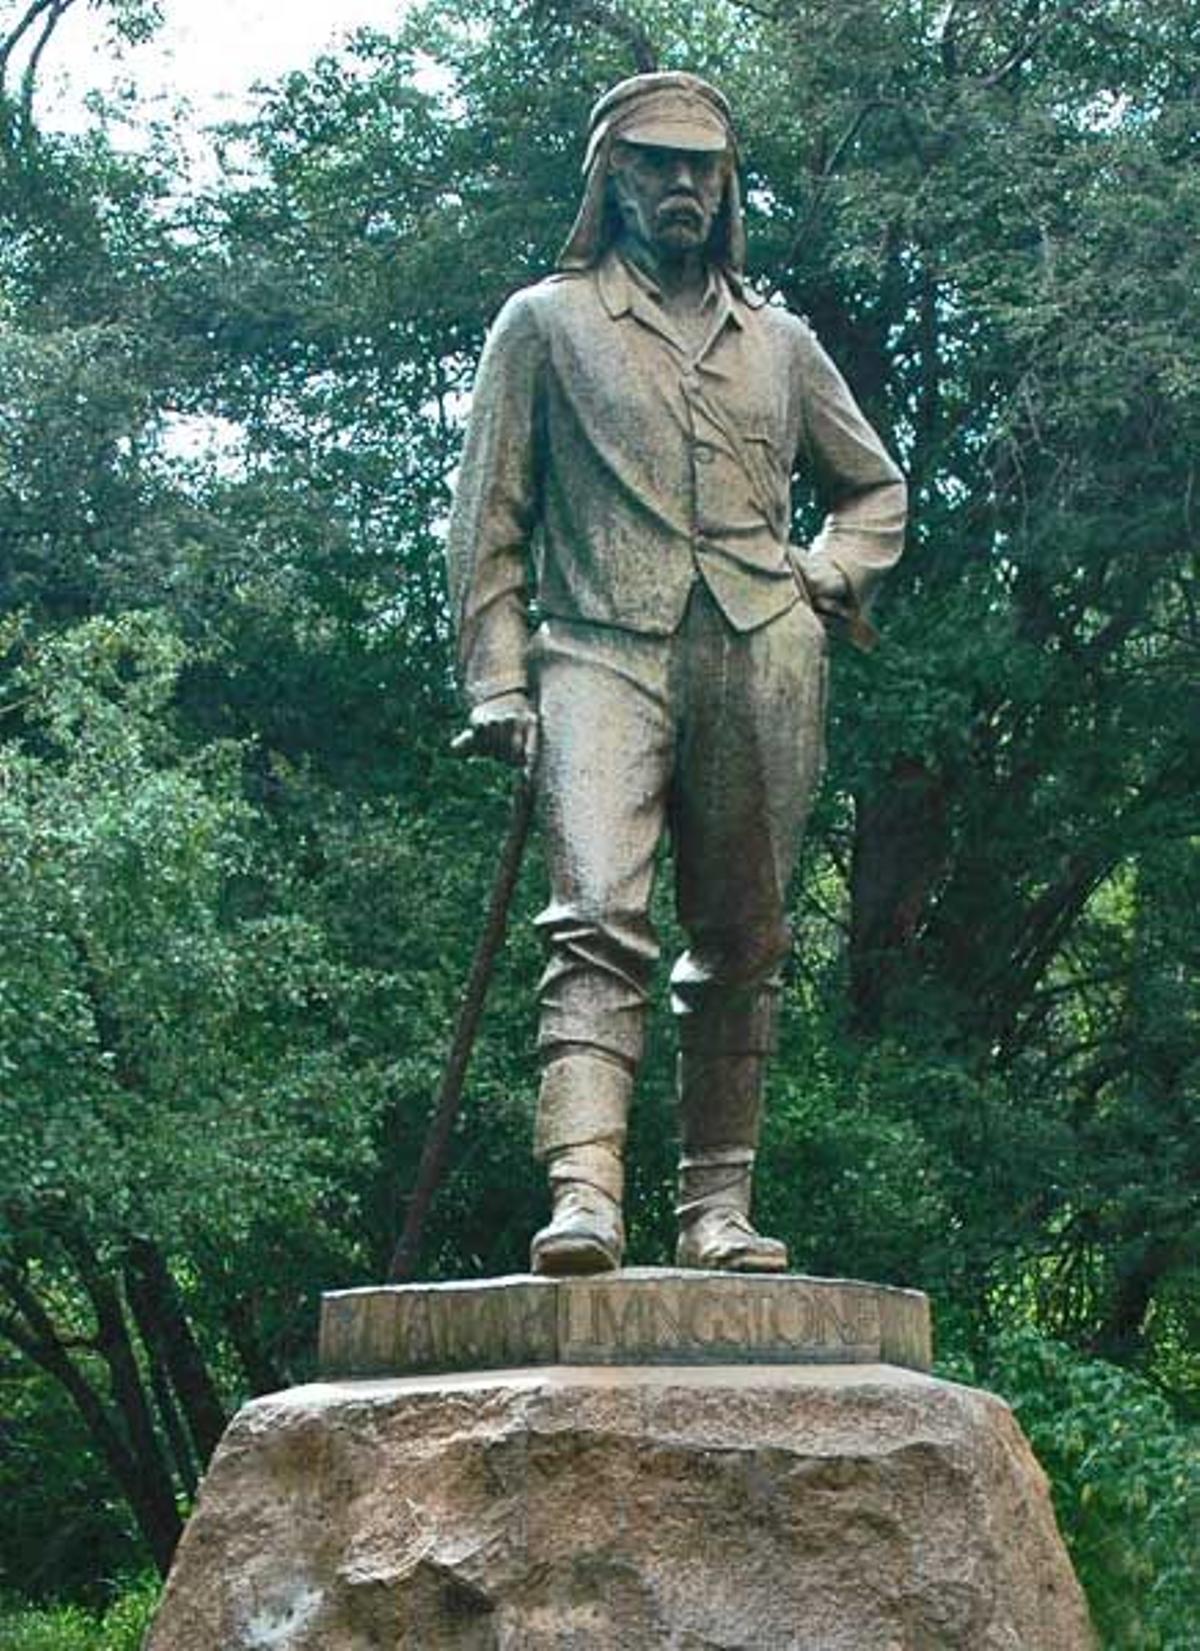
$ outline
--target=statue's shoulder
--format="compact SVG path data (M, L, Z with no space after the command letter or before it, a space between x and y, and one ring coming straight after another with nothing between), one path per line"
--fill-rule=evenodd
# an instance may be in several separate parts
M772 349L803 364L814 356L823 356L824 352L816 332L807 316L787 308L777 296L763 297L753 312L753 325L766 334Z
M576 304L590 284L588 271L556 271L535 282L517 289L509 295L497 313L495 325L546 325Z
M743 301L752 312L757 324L772 331L775 335L789 337L796 340L815 339L815 334L807 317L788 308L777 294L768 293L745 284L742 293Z
M734 295L740 303L744 314L748 313L751 324L769 332L776 338L801 339L814 336L808 318L787 308L777 290L771 290L755 283L742 272L728 274L728 281Z
M570 313L582 302L587 302L596 289L596 271L589 269L554 271L522 291L540 316L549 321Z

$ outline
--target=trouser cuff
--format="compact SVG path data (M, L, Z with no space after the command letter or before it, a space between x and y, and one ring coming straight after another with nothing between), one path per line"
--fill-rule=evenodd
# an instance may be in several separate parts
M620 1149L605 1143L595 1142L582 1145L559 1148L549 1155L548 1174L552 1192L566 1184L577 1185L582 1183L598 1190L618 1205L623 1201L624 1167Z
M755 1153L749 1150L729 1149L721 1151L681 1156L679 1165L678 1188L675 1212L678 1219L685 1222L713 1209L735 1210L744 1216L749 1214Z

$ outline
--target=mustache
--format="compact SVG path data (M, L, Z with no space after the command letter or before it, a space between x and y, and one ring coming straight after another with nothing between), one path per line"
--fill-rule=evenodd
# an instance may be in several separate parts
M703 205L698 195L690 191L684 190L677 190L665 197L659 204L657 209L659 213L673 212L685 208L699 213L703 213Z

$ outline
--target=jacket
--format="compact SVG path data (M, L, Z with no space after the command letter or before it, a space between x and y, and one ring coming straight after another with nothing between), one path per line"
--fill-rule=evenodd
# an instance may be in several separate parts
M743 632L766 623L800 599L788 544L793 475L813 485L829 513L810 553L827 558L844 573L856 613L903 548L904 480L807 323L757 297L731 272L712 270L705 300L706 325L698 351L677 336L650 280L613 249L596 268L555 274L509 298L493 325L479 367L446 544L463 687L471 704L525 686L530 596L544 614L654 635L670 635L680 622L695 578L704 579L729 623Z

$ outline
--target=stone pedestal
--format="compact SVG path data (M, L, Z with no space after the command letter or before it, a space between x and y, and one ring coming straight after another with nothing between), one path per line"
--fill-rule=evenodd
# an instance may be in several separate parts
M473 1281L378 1287L327 1293L323 1299L319 1371L328 1377L404 1375L430 1370L495 1369L538 1364L786 1364L884 1362L928 1371L932 1358L929 1302L924 1293L852 1280L824 1279L792 1274L759 1276L662 1268L629 1268L615 1273L566 1280L524 1275Z
M1055 1527L1044 1478L1006 1407L996 1398L890 1365L871 1363L610 1363L604 1362L358 1380L333 1380L254 1401L235 1419L214 1459L186 1533L146 1651L635 1651L643 1646L705 1651L1080 1651L1093 1645L1081 1596ZM634 1343L651 1322L695 1327L700 1301L666 1315L637 1310ZM736 1309L773 1346L771 1314Z

